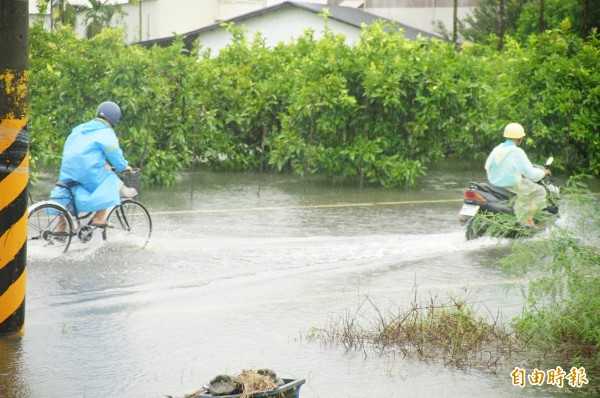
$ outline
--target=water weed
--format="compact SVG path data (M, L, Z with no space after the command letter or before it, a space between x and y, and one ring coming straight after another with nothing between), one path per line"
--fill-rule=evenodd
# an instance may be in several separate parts
M510 356L513 350L517 349L516 336L499 321L499 316L494 317L491 322L476 312L471 297L466 290L457 296L450 296L444 300L434 297L423 303L414 300L409 308L393 307L384 312L369 297L365 297L358 310L331 320L328 327L320 330L319 334L312 330L312 338L319 337L324 341L341 343L349 350L363 350L365 357L371 349L381 352L391 352L406 356L415 356L423 360L442 360L445 364L461 367L471 366L488 370L498 367L502 359Z

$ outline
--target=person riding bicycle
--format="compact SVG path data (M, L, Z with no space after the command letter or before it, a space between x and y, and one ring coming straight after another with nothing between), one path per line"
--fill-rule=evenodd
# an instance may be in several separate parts
M535 183L551 173L548 169L539 169L534 167L523 150L520 146L525 135L524 127L517 123L510 123L505 127L503 135L506 141L494 148L488 157L485 164L488 180L492 185L505 188L516 194L514 206L517 221L526 226L535 229L539 228L535 223L533 218L536 212L544 207L546 202L546 192L543 186Z
M122 111L116 103L107 100L98 106L95 119L75 127L67 138L63 150L59 178L59 182L64 183L70 186L75 200L75 205L78 212L95 212L91 225L98 227L106 227L106 212L108 208L121 204L120 197L135 196L136 192L128 192L124 196L123 183L119 178L107 165L107 160L116 171L132 171L121 150L117 136L113 129L122 117ZM67 188L56 186L51 193L51 198L65 206L69 206L69 194Z

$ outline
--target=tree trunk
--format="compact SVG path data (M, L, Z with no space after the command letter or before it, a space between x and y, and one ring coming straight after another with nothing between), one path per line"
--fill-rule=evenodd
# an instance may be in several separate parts
M590 26L589 17L590 1L588 0L584 0L583 3L583 16L582 37L584 40L587 36L589 32Z
M364 119L362 135L362 148L360 168L360 176L359 187L362 192L363 187L364 177L364 167L365 147L368 136L367 129L367 123L369 108L368 109L368 102L365 106Z
M545 0L540 0L539 16L538 29L538 30L540 33L544 31L544 16Z
M502 50L503 46L504 26L505 5L505 1L503 0L499 0L498 17L498 35L499 39L498 44L498 50Z

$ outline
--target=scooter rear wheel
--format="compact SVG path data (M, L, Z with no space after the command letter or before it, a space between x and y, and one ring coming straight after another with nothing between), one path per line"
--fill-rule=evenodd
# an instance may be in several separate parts
M486 224L486 220L485 217L478 216L480 217L475 217L471 218L467 224L466 229L466 233L465 235L467 240L472 240L476 239L485 235L488 227Z

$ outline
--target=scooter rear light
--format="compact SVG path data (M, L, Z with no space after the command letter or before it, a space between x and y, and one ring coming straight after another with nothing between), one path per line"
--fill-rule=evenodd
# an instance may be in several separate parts
M466 190L464 195L464 199L470 201L474 201L484 203L488 202L487 201L484 197L477 192L472 190Z

